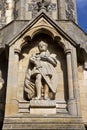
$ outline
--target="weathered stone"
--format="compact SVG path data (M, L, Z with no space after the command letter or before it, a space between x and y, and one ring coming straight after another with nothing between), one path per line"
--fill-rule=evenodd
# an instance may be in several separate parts
M31 109L33 107L37 108L42 107L42 108L47 107L47 108L54 107L55 109L56 105L56 101L54 100L32 100L31 99L30 104Z
M37 114L41 115L48 114L46 115L52 114L56 114L56 101L55 100L51 101L53 100L31 100L30 103L30 114Z
M87 100L86 102L87 94L87 74L86 70L87 66L87 35L74 23L77 21L76 10L76 4L75 0L67 0L63 1L51 0L46 1L44 0L13 0L5 0L7 1L1 0L0 7L0 12L1 24L5 25L13 19L13 13L15 13L15 18L16 20L10 23L2 29L0 31L0 70L2 73L0 80L0 124L3 130L19 130L39 129L74 130L84 130L84 127L87 123ZM75 22L70 21L73 20ZM68 21L65 20L68 19Z
M54 117L45 115L36 116L32 115L28 117L28 114L26 118L26 115L25 117L21 116L23 117L19 116L18 118L14 117L6 118L5 117L3 130L9 130L7 129L11 130L16 129L14 130L18 129L20 130L24 129L29 130L35 129L34 130L38 129L37 130L47 129L52 130L54 129L55 130L85 130L83 124L81 122L81 118L71 117L67 116L65 119L65 115L62 115L62 117L57 116L59 115L54 116L56 115L52 116Z

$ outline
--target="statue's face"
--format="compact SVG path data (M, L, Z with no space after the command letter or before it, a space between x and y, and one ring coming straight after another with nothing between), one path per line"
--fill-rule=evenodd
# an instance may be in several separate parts
M42 41L40 42L38 47L40 52L43 52L47 50L47 44L44 42Z

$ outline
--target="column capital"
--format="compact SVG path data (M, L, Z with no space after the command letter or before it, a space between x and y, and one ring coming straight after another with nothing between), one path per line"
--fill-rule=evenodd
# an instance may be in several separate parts
M66 49L64 50L65 54L71 53L71 49Z
M17 48L16 49L15 47L14 52L19 55L21 54L21 50Z

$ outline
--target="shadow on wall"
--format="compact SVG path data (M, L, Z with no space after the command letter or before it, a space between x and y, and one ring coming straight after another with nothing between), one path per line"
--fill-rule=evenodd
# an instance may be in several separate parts
M87 130L87 125L85 125L86 130Z
M5 52L2 52L1 56L0 54L0 73L1 71L0 78L0 130L2 129L3 122L4 118L5 106L6 97L6 93L7 79L7 74L8 64L8 60L7 60Z

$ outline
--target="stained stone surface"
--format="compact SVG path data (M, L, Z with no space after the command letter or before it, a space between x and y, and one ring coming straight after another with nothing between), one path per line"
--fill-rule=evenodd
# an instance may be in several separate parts
M19 1L15 0L16 1L12 0L1 0L0 5L0 28L4 27L6 25L11 22L11 21L15 19L20 20L32 20L30 19L35 18L39 11L39 8L37 3L39 3L43 1L41 0L17 0ZM67 0L63 1L55 0L48 0L49 4L48 8L46 5L47 9L47 14L55 20L62 20L66 19L71 20L75 22L77 22L76 9L76 5L75 0Z
M66 18L69 20L75 21L76 20L75 15L75 8L73 0L66 0Z
M8 1L10 0L1 0L0 3L0 28L4 27L6 25L11 22L14 18L14 13L13 15L14 9L14 1L12 0Z
M39 108L37 107L43 107L41 108L48 107L49 108L56 107L56 101L54 100L32 100L30 101L30 105L31 109L33 107Z
M12 0L1 0L0 7L0 18L1 24L5 25L10 22L7 26L0 30L0 54L2 53L0 56L0 71L2 71L2 77L4 81L4 85L1 84L0 97L0 125L4 124L2 130L25 130L35 129L39 130L44 129L55 130L84 130L84 124L87 124L87 65L87 37L85 33L75 24L77 18L76 13L76 4L75 0L64 0L66 1L61 0L57 1L58 0L49 0L50 2L49 11L47 6L44 12L42 9L40 13L36 6L36 2L41 2L41 0L25 0L15 0L15 4ZM34 54L39 53L38 48L38 41L43 40L49 44L48 50L51 54L56 55L57 62L56 71L58 74L58 79L57 77L58 84L54 100L38 100L31 99L26 97L24 91L24 83L27 70L29 66L29 61L30 57ZM44 92L42 88L42 99L44 99L43 93ZM35 76L33 82L35 90ZM11 21L14 17L16 20L11 23ZM44 82L42 78L42 83L44 86ZM26 92L30 92L28 88ZM51 92L49 97L52 97ZM13 13L15 13L15 17L14 16ZM3 50L5 54L3 55ZM31 65L31 70L33 67Z

